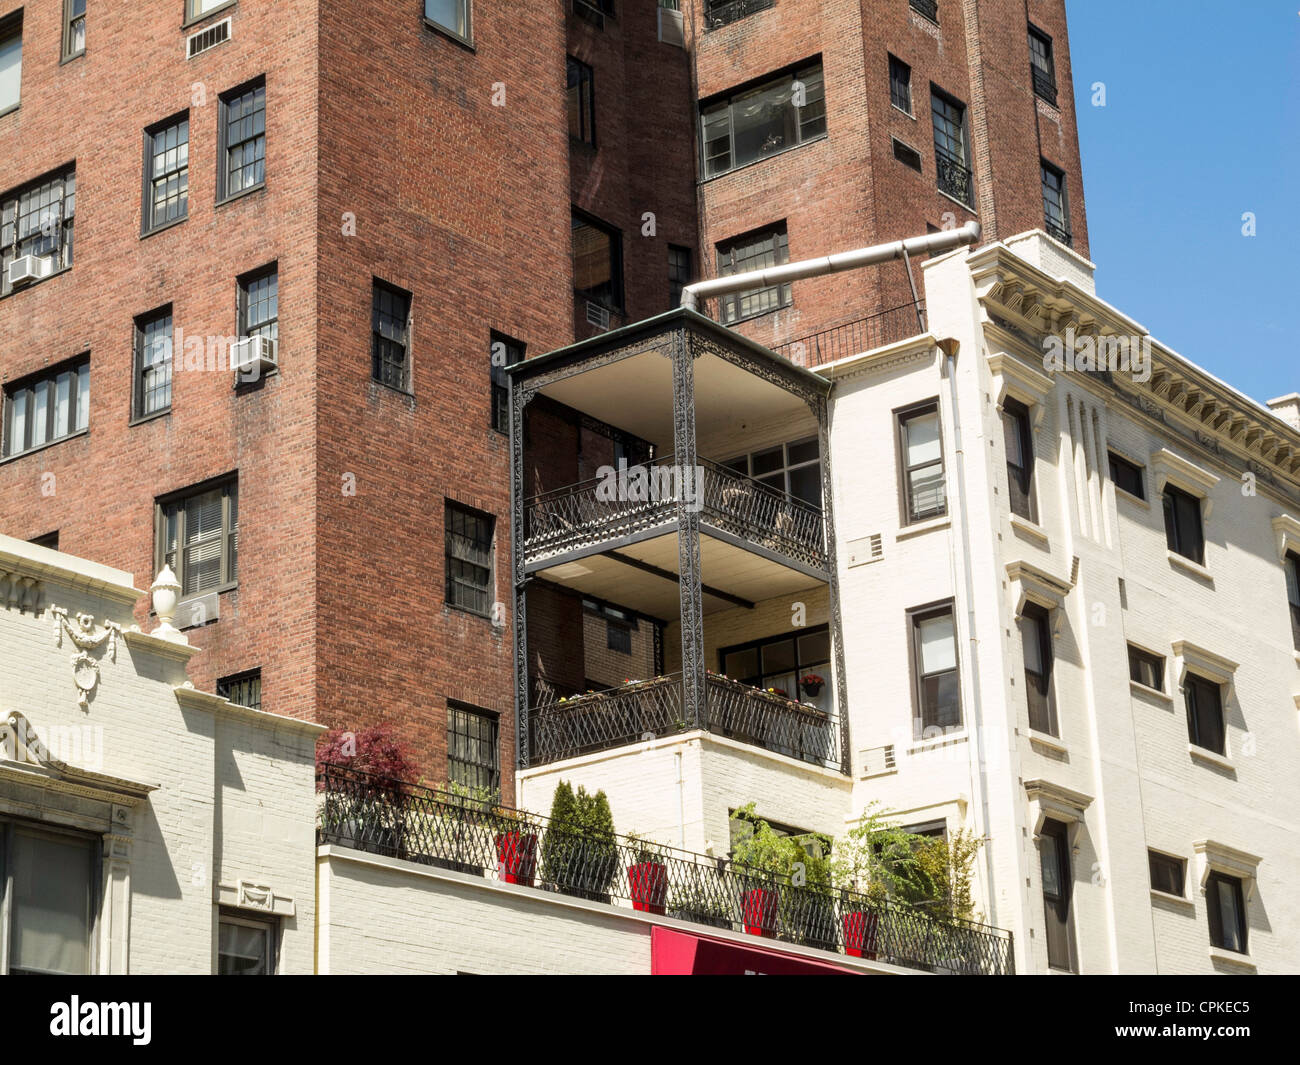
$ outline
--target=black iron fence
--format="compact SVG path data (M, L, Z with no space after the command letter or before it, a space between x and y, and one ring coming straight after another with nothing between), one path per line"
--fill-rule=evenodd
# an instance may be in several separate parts
M861 353L922 334L926 330L925 306L923 300L919 305L910 303L883 311L871 316L842 324L785 343L774 348L775 352L801 366L814 367Z
M709 31L720 28L757 12L771 8L775 5L775 0L708 0L705 6L705 30Z
M937 183L939 190L969 207L974 207L973 172L962 162L942 152L936 152Z
M328 764L318 773L319 809L318 843L360 850L715 927L937 973L1000 975L1014 972L1011 934L980 924L872 899L854 892L806 885L730 862L620 836L584 830L523 811L489 805L432 789Z

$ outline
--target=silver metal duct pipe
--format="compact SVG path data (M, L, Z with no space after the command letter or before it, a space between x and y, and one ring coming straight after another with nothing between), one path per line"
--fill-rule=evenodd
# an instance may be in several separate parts
M816 258L692 283L683 288L680 302L683 307L698 309L699 300L841 271L880 264L911 256L940 253L976 243L981 237L981 225L972 219L959 229L943 231Z

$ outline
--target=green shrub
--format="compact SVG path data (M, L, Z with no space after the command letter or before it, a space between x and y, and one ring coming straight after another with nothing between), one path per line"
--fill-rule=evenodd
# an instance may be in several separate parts
M580 897L601 900L607 899L618 869L618 854L611 811L605 793L601 790L590 796L581 785L575 793L568 781L561 780L557 785L553 798L550 823L541 845L542 878L562 892Z

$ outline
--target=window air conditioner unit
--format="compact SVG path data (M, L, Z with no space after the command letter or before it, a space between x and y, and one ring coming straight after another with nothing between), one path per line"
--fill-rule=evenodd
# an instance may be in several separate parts
M586 304L586 320L588 324L607 331L610 326L610 313L608 309L589 300Z
M257 376L276 368L278 364L278 341L262 336L252 336L239 339L231 348L231 367L239 376L247 377L254 370L253 380Z
M17 258L9 264L7 274L8 283L12 287L16 287L46 278L54 272L54 263L52 257L28 254Z
M684 18L682 11L660 6L658 10L658 38L660 42L685 48Z

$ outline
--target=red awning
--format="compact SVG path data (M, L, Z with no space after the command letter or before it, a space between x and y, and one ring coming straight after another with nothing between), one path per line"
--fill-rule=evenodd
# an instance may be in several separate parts
M763 947L736 944L730 941L697 936L657 926L651 929L652 975L861 975L854 970L840 966L796 956Z

